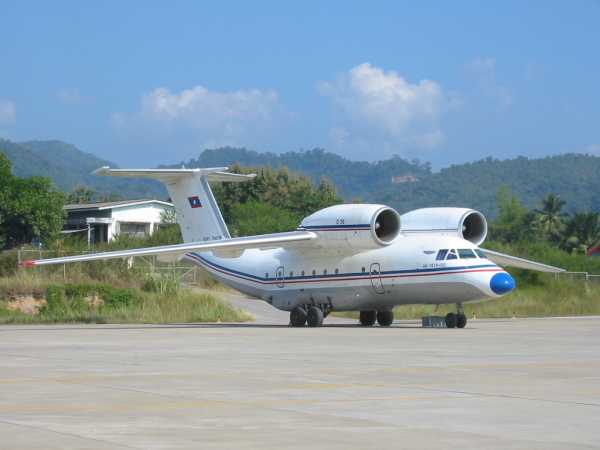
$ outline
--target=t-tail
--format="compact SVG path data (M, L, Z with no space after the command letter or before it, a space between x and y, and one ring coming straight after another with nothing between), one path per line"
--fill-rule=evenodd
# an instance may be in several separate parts
M186 169L112 169L108 167L103 167L93 172L98 175L157 179L162 182L166 187L176 210L177 220L180 226L184 242L209 242L227 239L231 237L208 182L238 182L247 181L255 177L255 174L246 175L226 172L227 167Z

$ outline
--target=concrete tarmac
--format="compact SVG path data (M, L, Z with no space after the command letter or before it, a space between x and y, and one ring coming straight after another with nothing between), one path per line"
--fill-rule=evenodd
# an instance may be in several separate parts
M421 329L416 322L400 322L389 328L367 328L338 324L317 329L262 325L190 325L146 326L108 325L0 326L0 449L302 449L393 449L397 448L526 449L569 449L600 448L600 318L574 318L570 319L471 320L465 329Z

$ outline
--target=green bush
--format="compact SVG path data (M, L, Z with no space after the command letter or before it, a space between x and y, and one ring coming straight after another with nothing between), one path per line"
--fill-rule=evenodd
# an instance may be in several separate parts
M180 282L175 273L163 275L157 274L152 275L148 275L142 285L142 289L147 292L152 292L167 295L173 295L177 294L180 288Z
M5 277L14 275L16 273L18 266L17 251L6 251L1 253L0 254L0 277Z

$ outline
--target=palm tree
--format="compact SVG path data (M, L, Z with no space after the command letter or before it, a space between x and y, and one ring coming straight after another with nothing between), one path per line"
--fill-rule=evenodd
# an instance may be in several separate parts
M564 219L567 214L561 211L566 202L556 195L551 193L546 196L542 201L542 208L535 210L536 215L535 222L534 222L537 229L548 239L555 241L559 240L565 227Z
M586 254L588 250L600 241L600 217L598 213L576 213L567 225L563 247L572 252Z

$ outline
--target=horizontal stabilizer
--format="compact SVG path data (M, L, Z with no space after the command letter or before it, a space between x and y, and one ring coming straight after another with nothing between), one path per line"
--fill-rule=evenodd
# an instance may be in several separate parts
M564 269L529 260L505 254L489 250L482 249L488 259L501 266L515 267L518 268L543 272L554 273L564 272Z
M124 250L82 255L35 260L27 260L22 263L22 267L31 267L45 265L101 260L116 259L120 258L125 259L138 256L147 256L154 255L163 256L167 255L176 256L181 256L191 252L224 251L229 251L251 249L271 249L280 247L286 244L314 239L318 236L313 232L303 231L288 232L247 237L242 237L209 242L197 242L163 246Z
M125 177L144 178L157 179L165 182L174 181L178 179L192 175L205 176L209 181L220 182L240 182L247 181L254 178L257 174L239 174L227 172L228 167L205 168L183 169L114 169L106 166L93 171L94 175Z

